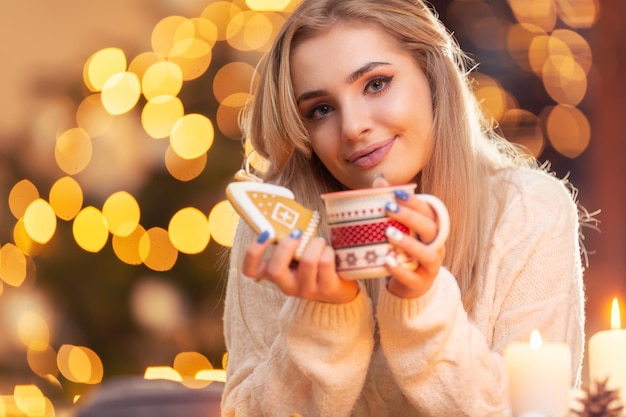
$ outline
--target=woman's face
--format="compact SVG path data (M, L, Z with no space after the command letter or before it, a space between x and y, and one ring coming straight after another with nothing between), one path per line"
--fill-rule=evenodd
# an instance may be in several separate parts
M298 45L292 52L291 61L292 80L299 111L304 121L314 151L331 174L350 189L370 187L375 175L382 173L393 186L414 181L429 159L433 142L432 131L433 119L431 93L427 79L410 54L400 48L391 36L375 26L338 24Z

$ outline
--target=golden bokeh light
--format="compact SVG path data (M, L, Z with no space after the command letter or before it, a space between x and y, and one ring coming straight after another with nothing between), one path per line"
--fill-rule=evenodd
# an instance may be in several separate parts
M546 127L548 138L555 149L561 154L569 158L576 158L588 147L591 135L591 129L589 121L582 111L575 107L568 105L557 105L550 110L547 119Z
M179 374L182 379L182 384L190 388L199 389L207 386L210 382L196 379L196 376L199 372L213 369L213 367L208 359L203 355L197 352L182 352L177 354L174 360L173 367Z
M258 11L283 11L288 7L292 0L246 0L246 4L251 10Z
M187 314L188 306L184 297L179 288L175 287L172 283L161 279L151 278L142 278L136 282L132 289L130 296L130 309L134 322L145 330L161 337L173 336L180 332L187 324Z
M131 72L123 72L115 74L108 79L103 86L101 94L101 100L104 108L112 115L119 115L129 112L137 103L141 94L141 86L140 81L136 74Z
M227 28L232 18L242 11L240 7L229 1L217 1L208 5L201 13L201 17L215 24L217 31L217 41L223 41L227 39Z
M112 240L112 245L114 252L119 259L123 262L130 265L137 265L142 264L143 260L139 252L139 245L142 237L146 232L142 225L137 225L137 226L130 235L122 236L113 235Z
M281 13L264 13L271 23L272 27L272 33L270 36L270 42L266 43L264 47L259 52L267 52L271 46L272 42L277 36L279 32L283 26L286 20L286 15ZM292 0L288 8L289 9L293 9L298 3Z
M165 95L155 97L147 102L143 108L141 116L141 120L143 127L147 134L153 138L158 139L164 138L169 136L175 123L184 116L184 107L182 101L177 97Z
M230 106L223 103L220 103L215 116L218 129L225 137L233 139L240 139L242 136L242 132L240 128L239 119L241 108L241 106ZM243 95L239 94L236 96L240 97Z
M27 278L27 263L25 255L18 247L10 243L5 243L0 249L0 279L10 286L17 287L21 286Z
M591 28L597 21L600 11L600 0L555 0L557 7L559 17L569 27L577 29L584 29Z
M100 92L98 93L87 96L80 104L76 113L76 119L78 127L83 129L91 138L96 137L106 132L111 125L113 118L111 113L104 108Z
M254 67L247 63L241 62L232 62L219 69L213 80L213 93L219 104L216 114L216 120L217 126L224 136L231 138L241 138L241 131L239 125L239 116L241 109L247 102L250 98L249 90L255 73Z
M167 61L160 61L150 66L145 72L143 76L141 85L144 96L149 101L159 96L177 96L182 87L183 81L183 74L179 65L175 63Z
M592 54L591 47L588 41L575 31L567 29L557 29L551 33L551 41L549 47L550 51L550 55L561 55L573 58L583 69L586 75L588 74L592 66Z
M27 359L29 366L33 373L43 378L45 377L52 376L56 377L59 372L57 365L57 353L50 345L38 348L29 347L27 351Z
M34 201L39 198L40 194L36 186L28 179L22 179L10 189L8 202L10 211L17 220L23 217L29 205Z
M170 145L166 150L164 159L166 168L170 175L174 178L180 181L191 181L200 175L206 167L208 157L206 153L203 154L197 158L191 159L184 159L177 155Z
M171 33L165 33L165 35L170 36L170 41L167 43L169 47L166 56L170 56L173 50L177 48L177 45L181 42L187 42L197 37L196 29L196 25L192 19L185 18L181 20L177 19L177 17L173 16L178 22L174 21L172 25L172 29Z
M508 3L518 22L523 23L530 23L540 27L547 32L553 31L557 20L556 8L554 2L550 0L508 0Z
M178 251L173 245L166 230L160 227L152 227L141 236L139 244L139 254L145 265L149 268L155 271L166 271L171 269L174 265L178 257Z
M51 187L49 195L49 203L58 218L68 221L74 218L78 213L82 207L83 201L83 192L77 181L72 176L66 176L57 180Z
M560 56L553 56L548 59L544 65L543 70L542 79L546 90L552 99L559 104L566 104L574 106L578 105L583 99L587 91L587 79L584 70L572 57Z
M274 25L274 21L269 18L270 13L261 13L251 12L254 13L247 21L243 30L243 40L245 44L250 50L254 50L262 52L268 51L276 33L276 29Z
M249 100L252 96L248 93L244 92L237 92L226 96L222 99L220 104L226 106L236 108L240 108L244 106Z
M94 253L99 252L106 244L108 240L108 224L102 212L93 206L89 206L84 208L78 213L73 222L73 235L76 242L83 250Z
M204 41L212 48L214 47L217 42L218 34L218 30L217 25L213 22L205 18L201 17L195 17L188 20L194 25L194 37L195 37ZM181 40L177 32L175 38Z
M223 200L214 205L209 214L208 221L211 237L219 244L226 247L232 247L234 239L236 226L239 220L239 216L228 200Z
M111 234L122 237L126 237L132 234L137 227L139 223L141 213L139 205L135 198L129 193L125 191L119 191L109 196L103 204L102 213L105 219Z
M208 370L202 370L197 373L195 377L196 379L201 381L216 382L226 382L226 371L223 369L212 369Z
M535 38L539 36L547 36L546 32L538 26L527 23L518 23L510 26L506 37L507 50L509 54L520 67L529 72L533 72L533 68L531 66L529 56L531 55L531 46ZM537 54L536 50L533 54Z
M83 384L97 384L102 381L103 373L103 365L101 360L95 352L87 347L64 344L59 349L57 356L57 365L59 370L64 377L70 381Z
M110 47L98 51L89 57L84 67L83 75L85 84L92 92L98 92L102 90L106 82L115 74L125 72L127 64L126 56L123 50L119 48Z
M181 70L182 80L187 81L195 79L201 76L208 68L211 62L212 56L212 50L211 45L204 40L199 38L189 38L191 39L182 40L176 43L168 56L169 61L178 65Z
M192 207L187 207L180 210L173 215L168 226L168 231L171 242L178 251L189 254L196 254L202 252L208 244L210 239L210 235L208 219L199 209Z
M29 349L40 350L45 350L48 346L50 342L50 330L46 321L41 315L31 311L24 311L18 319L17 327L19 340Z
M217 101L221 103L230 96L237 93L242 93L246 96L248 95L253 77L255 73L255 68L250 64L243 62L232 62L224 65L216 72L212 83L213 89L213 93Z
M519 109L508 109L505 113L500 124L503 134L509 141L521 145L530 154L536 157L541 154L545 146L545 141L542 129L540 118L527 110Z
M144 379L149 380L168 380L178 382L182 382L182 378L180 374L170 366L151 366L146 369L144 375Z
M134 58L129 65L128 72L132 72L136 74L139 79L142 80L146 71L153 65L159 62L165 61L165 57L152 51L150 51L141 53Z
M174 152L181 157L185 159L197 159L208 151L214 142L214 129L211 120L205 116L200 114L193 113L184 116L177 121L173 127L170 139L170 144Z
M507 94L501 86L498 81L483 74L476 74L474 77L475 84L474 89L474 93L479 103L484 114L489 118L500 121L502 116L507 109L508 100L507 99Z
M475 94L478 99L484 114L489 118L499 121L507 109L506 107L507 101L506 93L498 84L493 86L479 87L475 92Z
M54 235L57 226L56 215L53 209L48 202L40 198L38 198L29 205L24 215L24 227L31 239L38 243L43 244L47 243Z
M30 256L35 256L39 254L43 248L43 245L34 241L27 232L25 227L24 218L20 218L16 223L13 230L13 239L17 248L22 252Z
M241 11L230 20L227 29L227 41L230 46L237 50L243 51L264 50L266 46L270 43L271 37L274 32L273 24L265 14L252 11Z
M62 133L57 140L55 148L55 159L59 167L65 173L69 175L74 175L79 173L85 169L89 163L91 159L93 151L93 145L90 137L82 128L72 128Z
M550 40L550 36L546 34L547 35L538 35L534 37L531 41L528 52L528 59L532 72L541 77L543 70L544 64L550 55L549 50Z
M163 18L157 23L153 29L151 39L152 50L157 54L166 57L169 55L174 45L182 39L191 38L195 37L195 28L192 22L182 16L174 15Z
M204 388L213 382L225 382L226 376L225 365L227 354L225 353L223 357L222 362L224 369L215 369L208 359L200 353L191 351L178 353L174 359L173 367L169 366L150 366L146 368L144 375L144 379L160 379L181 382L185 387L196 389Z
M41 390L35 385L16 385L14 389L14 397L17 408L25 415L29 417L46 417L46 400Z

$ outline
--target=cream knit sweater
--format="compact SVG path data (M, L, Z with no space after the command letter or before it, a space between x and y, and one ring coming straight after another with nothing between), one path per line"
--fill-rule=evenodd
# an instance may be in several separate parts
M326 304L282 295L268 282L256 283L240 276L238 265L231 265L226 293L224 321L226 343L229 354L226 383L222 401L222 416L258 416L287 417L296 412L305 417L388 416L485 417L498 415L508 409L506 374L501 354L508 343L517 340L528 340L532 329L538 329L544 341L566 342L571 346L573 374L572 387L579 384L584 342L584 302L577 208L564 184L549 174L528 169L520 169L506 177L494 178L494 184L511 186L503 214L495 226L485 259L478 303L471 318L464 309L456 280L445 267L441 269L432 288L423 297L408 300L395 297L384 288L384 279L380 279L378 295L369 296L363 287L355 301L342 305ZM238 259L236 244L231 259Z

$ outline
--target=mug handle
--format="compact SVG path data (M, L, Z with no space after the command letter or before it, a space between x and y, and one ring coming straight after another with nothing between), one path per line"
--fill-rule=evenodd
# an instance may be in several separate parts
M444 245L449 235L450 229L450 222L448 210L443 202L436 196L429 194L417 194L416 196L421 200L429 204L435 212L437 219L436 219L438 226L438 232L433 241L428 244L428 246L438 250Z

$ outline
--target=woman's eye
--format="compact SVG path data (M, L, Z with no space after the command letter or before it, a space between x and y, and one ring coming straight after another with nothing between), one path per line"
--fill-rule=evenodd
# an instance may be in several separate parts
M325 104L321 104L314 107L308 112L307 111L306 117L314 120L319 119L332 112L333 108L329 105Z
M371 93L377 93L384 90L388 86L392 79L392 77L378 77L369 81L366 86L365 91Z

